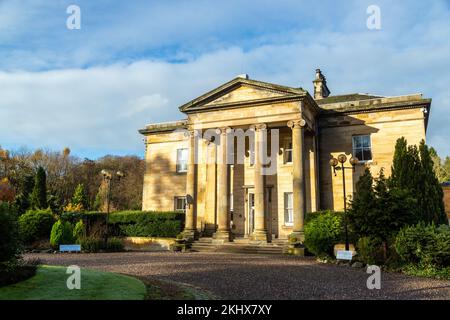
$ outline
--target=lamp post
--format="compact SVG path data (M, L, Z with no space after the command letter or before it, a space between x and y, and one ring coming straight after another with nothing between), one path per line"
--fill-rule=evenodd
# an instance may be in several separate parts
M108 235L108 224L110 209L110 208L111 186L113 178L113 174L104 168L101 172L103 178L107 185L107 195L106 199L107 203L106 221L105 230L105 246L107 245ZM124 177L124 173L120 171L117 171L115 175L117 177L117 181Z
M345 169L351 169L355 172L355 167L359 161L357 157L351 157L349 161L352 167L345 167L344 164L347 160L347 156L344 154L340 154L337 159L333 157L330 161L330 164L333 168L334 175L337 175L336 170L342 170L343 193L344 203L344 217L345 239L345 251L349 251L348 227L347 222L347 206L346 201L347 201L346 197L345 174ZM339 162L341 165L340 167L338 166Z

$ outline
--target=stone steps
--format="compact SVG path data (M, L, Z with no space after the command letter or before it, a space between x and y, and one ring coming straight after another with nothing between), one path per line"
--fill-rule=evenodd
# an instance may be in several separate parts
M288 242L285 241L277 241L273 243L262 244L258 245L249 243L248 239L235 239L233 242L221 244L213 243L212 238L201 238L194 242L191 247L191 251L200 252L211 252L230 253L253 254L283 254L283 250Z

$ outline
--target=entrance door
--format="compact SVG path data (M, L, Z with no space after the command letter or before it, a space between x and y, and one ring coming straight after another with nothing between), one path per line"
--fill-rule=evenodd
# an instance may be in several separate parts
M247 228L248 226L247 234L250 235L253 233L254 229L254 220L255 204L255 200L254 193L248 193L248 223Z

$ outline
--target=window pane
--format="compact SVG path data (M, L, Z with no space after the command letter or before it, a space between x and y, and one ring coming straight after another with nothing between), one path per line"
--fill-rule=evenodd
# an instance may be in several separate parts
M363 154L362 149L357 149L356 151L355 149L354 155L357 159L358 157L358 160L363 161L365 160Z
M364 159L362 159L366 161L368 160L372 160L372 156L371 151L369 148L365 148L367 149L364 149L363 153Z
M358 148L362 147L362 143L361 138L360 136L354 136L353 139L353 148Z
M186 172L187 170L187 169L188 149L177 149L177 162L176 164L177 172Z
M370 136L366 135L367 136L362 136L362 146L365 147L370 147Z

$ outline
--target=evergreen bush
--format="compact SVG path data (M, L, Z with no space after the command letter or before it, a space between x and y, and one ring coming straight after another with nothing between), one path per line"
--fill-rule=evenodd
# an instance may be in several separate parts
M50 238L50 244L55 248L59 247L59 245L64 244L73 244L74 240L73 235L73 230L72 226L69 222L65 221L66 222L59 220L55 222L52 228Z
M27 244L29 244L35 241L49 239L50 233L55 220L52 213L50 209L43 210L29 210L24 214L20 216L18 221L19 225L19 233L22 240Z
M334 245L343 241L343 221L342 214L330 211L323 214L314 215L315 217L306 223L304 228L305 234L305 246L310 252L317 256L332 256Z

